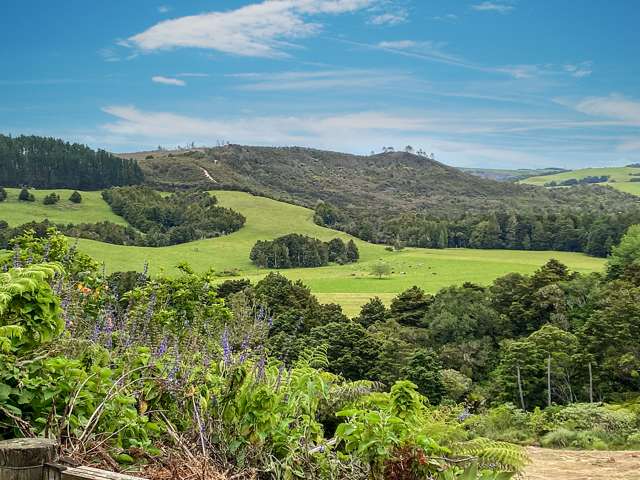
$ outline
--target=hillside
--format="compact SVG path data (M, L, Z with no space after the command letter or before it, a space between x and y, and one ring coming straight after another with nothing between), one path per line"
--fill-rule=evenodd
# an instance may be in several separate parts
M531 273L550 258L556 258L575 270L585 272L600 271L604 260L576 253L539 251L533 252L498 250L406 248L399 252L389 252L382 246L356 240L362 258L356 264L311 268L290 269L281 271L289 278L303 280L322 301L340 303L348 314L355 314L364 302L376 295L387 301L400 292L416 284L427 291L434 292L443 287L468 281L480 284L487 284L497 277L512 272ZM165 247L139 247L115 245L84 239L79 240L80 249L106 264L107 272L123 270L141 270L147 261L152 273L165 272L171 274L177 273L176 266L182 261L187 261L199 272L213 267L218 272L237 270L237 274L255 281L266 275L267 270L259 270L249 261L249 252L257 240L271 239L293 232L308 235L326 241L336 237L352 238L345 234L313 224L313 212L309 209L242 192L216 191L220 205L238 211L246 217L246 225L238 231L227 236ZM50 219L57 222L96 222L104 220L125 222L110 211L98 192L82 192L83 203L76 205L67 204L64 200L57 205L43 205L39 202L18 202L13 200L17 194L17 190L9 190L9 200L0 204L0 220L4 219L13 226L33 220ZM379 280L369 275L371 265L380 259L389 263L394 271L390 278ZM34 191L37 200L44 196L45 191ZM65 200L68 192L59 192Z
M525 178L549 175L565 172L567 170L560 168L521 169L504 169L482 168L459 168L463 171L479 177L499 181L513 182L526 179Z
M579 180L588 177L609 176L608 181L602 184L609 186L615 189L629 194L640 195L640 182L633 182L632 179L636 178L640 178L640 168L636 167L606 167L602 168L588 168L569 171L551 175L537 176L524 179L521 183L530 185L541 186L553 181L560 182L571 179Z
M597 195L603 201L620 204L634 200L615 191L599 188L577 189L569 194L481 178L424 157L402 152L363 156L295 147L287 148L229 146L178 152L146 152L137 155L125 154L138 159L147 181L158 187L192 186L246 190L309 207L315 206L318 201L324 201L353 212L374 210L378 213L424 212L441 217L508 206L517 209L527 206L546 207L570 206Z

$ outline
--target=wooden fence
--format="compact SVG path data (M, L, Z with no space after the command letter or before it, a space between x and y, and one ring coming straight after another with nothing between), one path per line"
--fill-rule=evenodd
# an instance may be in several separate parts
M0 441L0 480L143 480L139 478L85 466L77 467L68 467L55 463L57 450L57 445L55 441L47 439L26 438Z

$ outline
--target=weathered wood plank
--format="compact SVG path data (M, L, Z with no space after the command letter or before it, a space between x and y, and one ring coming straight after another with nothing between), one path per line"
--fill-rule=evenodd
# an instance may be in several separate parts
M142 478L119 473L112 472L90 467L83 466L79 467L68 468L61 472L61 480L144 480Z

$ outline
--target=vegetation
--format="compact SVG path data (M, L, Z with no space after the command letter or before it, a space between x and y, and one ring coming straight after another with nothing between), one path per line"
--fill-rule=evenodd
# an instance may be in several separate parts
M609 178L605 184L614 189L634 195L640 195L640 188L638 184L633 182L634 178L640 173L640 166L635 164L631 164L624 167L614 167L592 168L581 169L559 173L548 176L542 176L530 177L522 181L522 183L539 186L543 186L547 183L552 181L558 184L562 182L573 178L577 180L587 177L601 177L605 176Z
M433 408L410 381L396 381L387 392L371 381L350 381L328 370L333 370L329 347L301 350L294 360L276 360L275 339L283 336L287 315L282 304L258 307L245 292L226 306L211 287L211 273L194 274L185 266L181 277L151 279L145 275L103 277L98 271L96 263L67 245L63 238L52 230L41 240L29 232L14 240L14 252L0 261L10 268L0 276L0 339L2 363L0 370L0 437L46 433L63 439L65 452L76 457L99 448L121 464L139 463L152 469L172 456L231 474L255 473L274 478L409 478L422 475L440 479L500 479L512 477L528 461L523 451L514 445L479 438L467 431L454 414ZM284 283L278 275L271 277L286 290L255 289L256 300L266 295L305 295L305 289ZM320 313L334 310L311 301L307 306Z
M15 137L0 135L0 159L3 167L0 171L0 184L14 187L29 185L38 188L61 188L98 189L112 186L138 184L143 180L142 172L135 161L122 159L102 150L95 151L83 145L67 143L58 139L33 136L23 136Z
M22 188L18 196L18 200L21 201L26 201L31 202L35 201L35 196L31 193L30 193L28 189L24 188Z
M544 184L545 187L568 186L572 186L600 183L604 183L608 181L610 177L607 175L600 176L586 176L579 179L572 178L558 182L554 180Z
M121 216L132 226L145 233L143 244L147 246L163 246L189 242L195 240L226 235L238 230L244 225L245 217L230 209L217 206L217 198L205 192L176 192L165 198L159 193L146 187L117 187L103 192L103 198L110 206L114 213Z
M2 202L6 200L8 195L6 190L2 187L0 187L0 202Z
M46 205L52 205L58 203L60 199L60 197L57 193L53 192L48 195L44 197L43 202Z
M76 190L70 195L69 200L73 203L78 204L82 202L82 197L80 193Z
M270 241L263 240L256 243L252 249L250 255L251 262L260 267L267 268L318 267L325 266L332 262L343 264L356 262L359 257L359 251L353 240L349 240L346 244L341 238L335 238L327 242L299 234L289 234Z

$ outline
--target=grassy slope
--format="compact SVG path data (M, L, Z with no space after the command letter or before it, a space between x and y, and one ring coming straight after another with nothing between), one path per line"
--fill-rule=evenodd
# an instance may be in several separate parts
M533 177L525 179L520 183L542 186L548 182L555 181L561 181L573 178L580 179L589 176L599 176L608 175L610 178L606 184L623 192L640 196L640 182L630 182L629 180L634 177L629 175L633 173L640 173L640 168L624 167L608 167L606 168L589 168L570 171L552 175ZM615 179L615 183L610 181Z
M483 284L489 283L498 276L511 272L531 273L552 256L576 270L586 272L602 269L603 260L572 253L453 249L441 250L408 248L400 252L387 252L383 246L370 244L357 240L362 260L356 264L341 266L335 265L311 269L294 269L282 271L290 278L303 280L322 301L341 303L348 314L357 313L359 306L376 294L387 301L401 291L413 285L417 285L433 293L442 287L467 281ZM197 271L212 267L218 271L239 268L243 276L256 280L266 274L265 270L257 271L248 258L249 252L256 240L273 238L287 233L296 232L326 240L336 237L349 238L348 235L318 226L312 222L312 210L240 192L215 191L221 204L243 213L247 219L245 227L229 236L162 248L126 247L80 239L80 249L106 263L108 271L141 269L145 261L149 261L151 272L165 271L171 274L180 261L188 261ZM391 264L395 272L390 278L379 280L368 275L370 264L381 258ZM106 206L90 208L87 200L81 220L99 221L113 216ZM12 224L28 221L35 216L25 207L11 220ZM6 217L8 204L0 204L0 218ZM83 193L83 198L92 198L97 193ZM45 207L37 205L38 211Z
M58 189L54 190L30 190L35 196L35 202L26 202L18 201L18 195L21 189L7 188L8 197L6 201L0 203L0 219L6 221L13 227L33 220L40 221L47 219L55 223L74 223L93 222L105 220L126 225L126 221L112 212L110 208L103 200L99 191L89 192L81 192L82 200L81 204L74 204L68 200L73 190ZM53 191L59 194L61 198L60 203L53 205L44 205L42 202L45 196Z

